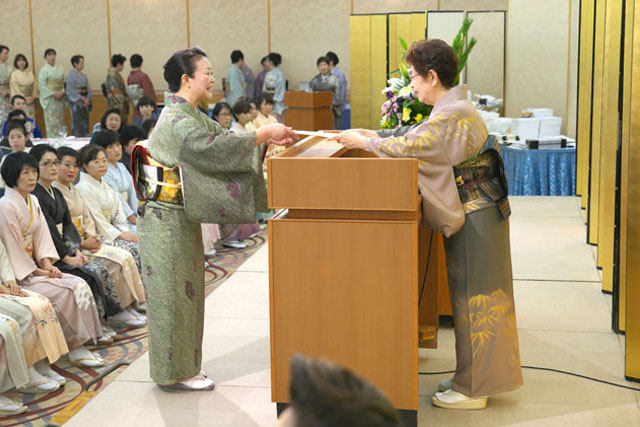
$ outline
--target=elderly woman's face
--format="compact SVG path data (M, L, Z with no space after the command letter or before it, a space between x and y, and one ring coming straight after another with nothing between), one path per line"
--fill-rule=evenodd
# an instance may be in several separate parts
M436 92L435 89L437 79L434 79L434 73L431 69L426 76L419 75L415 70L411 70L410 74L411 80L411 85L420 102L429 105L434 105Z
M208 58L202 56L197 62L195 71L193 77L189 77L187 87L195 96L198 102L207 101L211 100L213 96L213 89L215 81L211 64ZM183 79L183 88L185 84Z

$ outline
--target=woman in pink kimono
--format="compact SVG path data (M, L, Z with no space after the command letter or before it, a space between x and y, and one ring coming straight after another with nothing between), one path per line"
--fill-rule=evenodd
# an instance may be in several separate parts
M7 187L4 197L0 199L0 238L7 250L12 268L18 285L26 289L46 296L53 304L61 324L70 351L69 357L72 364L90 367L101 366L104 362L99 356L87 350L83 345L87 341L96 342L101 333L101 327L96 306L87 283L78 277L62 273L52 264L59 259L43 213L36 197L29 194L35 187L38 176L38 164L32 156L23 152L9 154L0 171Z
M486 407L488 396L513 390L521 386L522 382L514 304L509 239L509 209L502 161L493 137L488 139L483 120L468 100L466 87L455 85L458 74L458 60L452 48L440 39L416 41L408 51L406 60L412 67L411 84L420 101L434 107L429 119L410 129L402 136L381 138L375 132L366 130L347 131L332 138L350 148L366 149L382 157L405 157L418 159L419 188L422 195L423 219L430 228L443 233L456 340L456 373L452 380L443 381L431 402L438 407L460 409L480 409Z

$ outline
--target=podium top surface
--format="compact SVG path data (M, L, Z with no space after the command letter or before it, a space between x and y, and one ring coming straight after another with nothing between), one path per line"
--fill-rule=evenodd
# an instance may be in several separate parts
M285 105L290 108L308 108L312 109L316 108L329 107L332 105L332 92L328 91L317 92L295 91L287 91L285 94Z
M406 158L396 159L379 158L373 153L363 150L350 150L338 143L316 136L311 136L290 147L278 155L267 160L268 172L269 207L277 209L358 210L381 211L415 211L419 209L420 198L418 190L418 160Z

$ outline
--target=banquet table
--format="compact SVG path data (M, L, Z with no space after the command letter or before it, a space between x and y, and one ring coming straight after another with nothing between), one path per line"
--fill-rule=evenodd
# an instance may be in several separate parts
M509 189L509 195L545 195L564 196L575 195L576 184L575 180L576 170L576 148L550 149L525 149L509 147L501 147Z

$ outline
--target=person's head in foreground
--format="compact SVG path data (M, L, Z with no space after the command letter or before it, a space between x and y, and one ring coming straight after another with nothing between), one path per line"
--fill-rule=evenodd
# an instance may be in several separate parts
M400 422L398 414L389 401L374 385L343 368L326 361L315 359L308 359L300 355L296 355L291 359L290 405L282 414L278 423L278 427L400 427Z
M415 42L411 45L407 53L406 62L411 65L411 84L420 101L429 105L434 105L440 97L455 85L458 72L458 58L451 46L439 39L429 39Z

